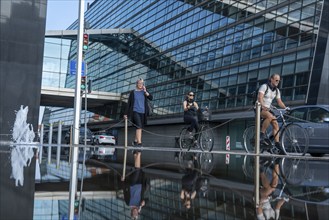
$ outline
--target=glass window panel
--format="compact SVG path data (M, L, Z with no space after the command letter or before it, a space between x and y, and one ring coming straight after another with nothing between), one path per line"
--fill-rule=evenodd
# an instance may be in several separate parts
M270 65L270 59L268 59L260 61L259 67L261 68L262 67L266 67Z
M309 76L310 77L308 73L309 72L302 72L304 73L297 74L296 77L296 86L305 85L307 85L309 80Z
M243 65L239 67L239 73L244 72L246 72L248 69L248 65Z
M224 77L220 79L220 87L227 86L228 81L228 77Z
M249 50L242 52L241 57L241 61L246 61L250 59L250 57L251 51Z
M238 73L238 67L234 67L230 69L230 75Z
M227 76L229 74L229 70L227 69L223 70L222 69L221 76Z
M284 64L283 67L282 71L282 75L287 75L291 74L295 72L294 69L295 71L295 63L287 63L289 64Z
M60 72L63 73L68 73L68 68L69 70L68 64L68 60L61 60L60 70L61 68Z
M292 54L285 55L283 59L284 62L292 61L296 59L295 58L296 54L294 53L290 53Z
M295 88L295 95L294 100L301 100L305 98L306 97L307 87L308 86L304 86L304 87Z
M285 46L285 40L278 40L280 41L276 41L274 44L273 48L274 52L278 52L284 50Z
M242 73L244 74L239 74L238 77L238 84L242 83L246 83L247 81L247 73Z
M308 59L304 59L306 60L299 61L297 62L296 67L296 72L298 72L309 71L310 67L309 69L310 64L310 60Z
M61 46L58 44L45 43L44 48L44 56L49 57L60 58L60 56Z
M282 88L291 87L295 86L294 85L294 75L292 75L288 76L282 77L282 81L279 83L282 84Z
M249 66L249 70L259 69L258 68L258 64L260 63L257 62L253 62L255 63L250 63Z
M308 50L298 51L297 54L297 59L305 58L310 56L310 49L306 49Z
M235 85L237 80L237 75L233 75L229 77L229 80L228 85Z
M257 71L250 71L248 74L248 81L256 81L257 79Z
M43 71L56 72L60 72L60 59L51 58L47 57L44 57L43 66Z
M293 89L291 88L287 89L282 89L280 90L281 94L281 97L283 101L289 101L293 100Z
M281 75L281 65L276 65L278 66L274 66L270 68L270 75L275 74L277 73Z
M275 57L271 59L271 65L280 64L282 63L282 58L280 55L279 57Z
M270 78L269 77L269 68L263 68L259 70L259 79L261 80Z
M245 94L246 92L246 85L241 85L243 86L239 86L238 89L238 94Z

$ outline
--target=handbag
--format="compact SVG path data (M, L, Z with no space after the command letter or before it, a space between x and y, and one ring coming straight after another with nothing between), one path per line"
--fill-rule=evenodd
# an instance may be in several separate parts
M151 116L152 116L154 112L153 111L154 107L152 102L148 99L147 100L148 114L146 115Z

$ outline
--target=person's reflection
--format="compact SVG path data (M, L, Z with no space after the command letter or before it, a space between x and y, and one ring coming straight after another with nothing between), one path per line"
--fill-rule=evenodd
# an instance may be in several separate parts
M143 170L141 168L141 152L134 151L134 165L133 172L129 175L127 179L124 183L124 197L126 204L130 206L131 210L131 218L134 219L138 219L140 213L143 206L145 205L144 194L146 190L147 186L147 181L144 174Z
M185 173L181 181L182 188L181 190L180 197L184 206L188 209L192 208L191 207L191 200L193 200L196 196L197 191L196 186L197 181L199 174L199 173L196 168L198 164L195 155L192 155L190 160L188 162L187 168L185 169Z
M279 179L278 174L279 176L279 164L275 163L272 172L272 181L270 182L266 175L265 171L264 173L264 168L261 168L260 173L260 179L262 184L262 188L260 190L260 204L258 208L256 209L257 217L258 220L266 220L273 219L278 220L280 216L280 210L285 201L287 201L290 199L283 197L278 197L277 195L275 199L274 196L275 198L274 191L275 192L278 185ZM271 201L275 201L273 200L277 200L277 201L274 208L272 207L271 202Z

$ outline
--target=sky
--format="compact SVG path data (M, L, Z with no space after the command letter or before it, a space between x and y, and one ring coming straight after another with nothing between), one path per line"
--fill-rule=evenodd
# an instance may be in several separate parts
M74 21L78 19L79 11L79 0L48 0L47 9L46 26L46 30L64 30L68 28ZM94 1L92 0L85 0L85 11L87 8L87 3L91 3Z

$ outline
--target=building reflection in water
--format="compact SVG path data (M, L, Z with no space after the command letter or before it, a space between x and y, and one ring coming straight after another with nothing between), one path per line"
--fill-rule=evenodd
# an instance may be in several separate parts
M188 210L184 205L180 196L182 188L182 179L186 172L177 164L176 169L158 169L158 167L168 167L166 163L161 166L144 168L145 174L150 181L150 186L145 195L146 204L141 211L139 219L256 219L253 197L254 186L250 180L233 180L217 178L213 176L203 173L197 173L198 177L206 177L207 181L207 187L201 190L197 190L195 198L191 202L191 206ZM131 219L130 214L130 207L125 204L121 181L122 165L111 162L92 160L87 161L84 170L84 191L82 195L81 214L81 219L101 220L112 219ZM70 164L62 162L62 172L54 171L51 164L44 164L41 168L41 177L47 176L47 180L42 178L40 183L36 184L34 219L64 219L68 212L68 188L69 180L67 174L61 174L65 169L68 173ZM328 210L328 204L329 198L328 189L328 185L324 186L301 186L289 187L292 193L297 196L284 205L281 210L281 219L321 219L320 217L322 212ZM319 166L323 166L322 162L317 161L314 166L310 166L310 172L314 174L314 169ZM56 186L51 185L51 175L56 175L60 183L52 183Z

